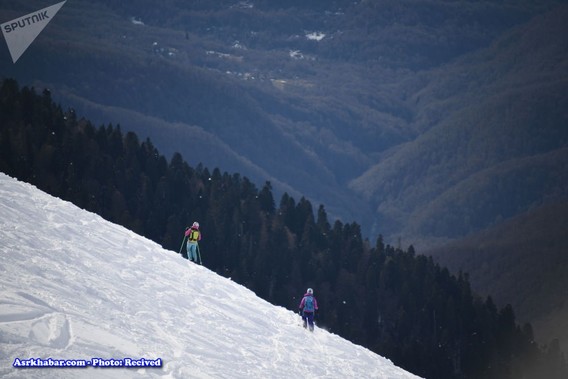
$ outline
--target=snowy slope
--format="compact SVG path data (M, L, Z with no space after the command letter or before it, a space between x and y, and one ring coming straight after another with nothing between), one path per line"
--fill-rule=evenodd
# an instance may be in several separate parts
M291 378L416 378L380 356L321 329L311 334L299 326L299 316L283 308L269 304L247 289L200 266L194 265L174 252L164 250L158 245L121 227L42 192L28 184L19 182L0 173L0 377L5 378L100 378ZM17 358L23 363L39 363L29 358L40 358L45 362L92 362L87 368L13 368ZM161 368L92 367L95 357L126 364L128 358L138 362L142 359L163 363Z

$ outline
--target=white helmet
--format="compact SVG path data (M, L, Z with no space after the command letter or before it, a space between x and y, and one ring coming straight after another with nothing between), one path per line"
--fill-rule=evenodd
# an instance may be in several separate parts
M197 222L193 222L192 227L192 228L199 229L199 223Z
M312 288L308 288L307 291L308 294L313 294L313 289Z

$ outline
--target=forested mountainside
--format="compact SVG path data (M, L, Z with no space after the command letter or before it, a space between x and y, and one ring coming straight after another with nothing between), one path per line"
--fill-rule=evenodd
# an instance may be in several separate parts
M472 288L478 293L492 296L496 304L511 304L515 310L519 322L530 321L540 341L550 342L556 338L563 349L568 345L568 281L566 277L568 266L568 241L565 234L568 229L568 203L556 203L552 205L544 205L492 228L480 232L461 240L455 241L443 247L423 252L434 257L435 261L455 272L468 272Z
M319 325L391 359L399 366L424 377L449 378L563 378L568 373L564 357L557 345L545 346L536 344L531 324L517 325L512 306L497 307L490 296L482 298L471 290L467 275L461 273L455 276L428 257L417 255L413 246L403 250L384 243L381 236L373 243L362 237L360 224L329 220L323 204L316 211L305 197L297 201L285 193L277 207L269 181L259 190L249 179L238 174L222 173L219 168L192 167L177 153L168 161L147 138L142 143L134 132L122 133L120 127L109 125L96 127L73 112L53 103L49 90L43 90L41 95L26 87L20 89L15 80L4 80L0 89L0 171L17 178L150 238L169 249L178 251L185 225L199 219L204 237L201 243L204 264L209 268L246 286L268 301L295 310L305 286L316 287L320 306Z
M412 96L419 109L414 125L423 131L416 139L403 145L352 183L352 187L374 203L385 227L399 232L402 237L423 236L434 240L460 237L503 221L541 205L565 201L568 197L568 171L565 163L568 144L568 44L565 19L568 15L568 6L555 12L540 16L499 38L488 48L474 54L469 54L425 77L423 89Z
M421 246L427 242L456 238L522 212L547 198L555 180L535 189L518 172L524 170L522 158L550 152L565 143L564 126L566 59L565 7L562 1L439 1L335 1L331 2L209 1L118 2L79 0L67 3L15 66L7 59L0 59L0 71L24 84L53 89L54 96L96 122L118 121L125 130L149 136L168 158L179 150L189 162L239 172L257 182L270 180L279 196L285 192L327 205L329 213L344 220L360 219L364 235L376 238L379 230L390 244L400 239ZM36 1L2 3L0 10L6 21L46 5ZM538 168L554 179L559 168L552 161ZM487 190L499 185L499 176L505 173L507 182L498 191ZM518 196L513 192L520 187L530 189Z

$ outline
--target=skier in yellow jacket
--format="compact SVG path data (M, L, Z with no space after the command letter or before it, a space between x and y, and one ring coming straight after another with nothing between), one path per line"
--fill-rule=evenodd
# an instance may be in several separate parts
M191 227L186 229L185 236L188 237L187 244L187 249L188 259L193 262L199 263L198 258L198 243L201 239L201 233L199 229L199 222L194 222Z

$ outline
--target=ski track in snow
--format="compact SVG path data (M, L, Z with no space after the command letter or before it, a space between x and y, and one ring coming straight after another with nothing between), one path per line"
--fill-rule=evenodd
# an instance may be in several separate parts
M395 366L388 360L319 328L311 334L301 327L299 315L260 299L251 291L200 266L192 264L174 252L164 250L157 244L74 206L0 173L0 378L7 378L248 378L378 378L399 379L417 377ZM163 368L12 368L14 359L50 358L56 359L129 358L163 359Z

